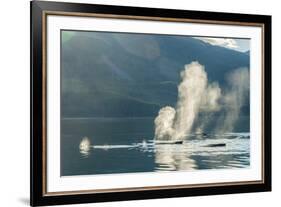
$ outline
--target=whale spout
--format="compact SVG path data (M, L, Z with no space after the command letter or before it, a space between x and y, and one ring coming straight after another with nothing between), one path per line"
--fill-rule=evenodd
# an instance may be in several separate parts
M87 137L83 137L79 145L80 153L86 156L88 156L90 154L91 144L90 139Z

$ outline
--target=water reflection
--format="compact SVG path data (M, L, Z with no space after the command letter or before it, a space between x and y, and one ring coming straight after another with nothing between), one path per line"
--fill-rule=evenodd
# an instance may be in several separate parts
M185 139L183 144L177 145L159 145L155 144L154 135L154 119L145 119L147 118L135 119L122 118L114 119L109 118L99 119L63 119L62 124L61 149L61 175L88 175L125 173L132 173L151 172L163 170L170 171L168 169L182 171L190 171L214 169L231 169L246 168L250 167L250 133L206 134L191 134ZM217 143L225 143L226 145L222 147L206 147Z
M207 137L203 139L191 138L180 143L160 143L153 140L148 140L144 139L140 142L124 144L125 143L116 143L111 145L103 144L92 145L91 140L87 137L82 138L79 145L80 155L91 165L97 163L94 169L100 172L120 172L165 171L183 171L203 169L221 169L244 168L250 166L250 151L249 138L245 135L241 133L235 135ZM90 156L91 153L96 155L94 156ZM99 160L95 158L99 156Z
M197 169L197 165L195 161L190 156L184 144L155 144L154 149L155 157L156 171L169 171L184 170L188 170Z

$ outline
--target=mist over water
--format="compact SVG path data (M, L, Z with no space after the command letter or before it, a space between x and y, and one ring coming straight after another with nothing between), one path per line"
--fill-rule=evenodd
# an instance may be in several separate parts
M210 121L210 117L214 113L219 112L223 112L216 121L217 123L213 130L216 133L232 132L235 122L238 120L241 108L244 103L249 90L249 73L247 68L240 68L228 75L227 80L229 88L222 90L217 82L213 82L209 83L206 71L203 65L196 61L186 64L184 70L180 73L181 81L178 86L178 100L175 108L168 106L161 108L154 122L155 126L155 139L160 140L182 140L192 132L195 120L197 121L198 125L194 132L200 133L204 132L205 125ZM199 118L198 113L204 113L204 116Z
M246 100L246 98L249 92L250 81L250 77L249 72L247 68L239 68L234 71L228 75L227 79L229 84L229 89L227 90L222 98L222 102L223 108L225 113L222 114L219 119L217 124L216 133L232 132L234 127L235 122L239 119L239 115L242 107Z

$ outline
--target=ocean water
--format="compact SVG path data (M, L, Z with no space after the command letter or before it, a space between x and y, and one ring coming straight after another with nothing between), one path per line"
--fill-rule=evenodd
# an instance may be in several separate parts
M167 171L217 169L246 168L250 166L250 138L249 133L245 132L233 133L227 133L218 135L214 134L191 134L186 136L182 144L161 144L157 143L153 140L154 134L154 118L67 118L61 120L61 176L78 175L105 174L120 173L153 172ZM82 140L86 141L86 147L80 145Z

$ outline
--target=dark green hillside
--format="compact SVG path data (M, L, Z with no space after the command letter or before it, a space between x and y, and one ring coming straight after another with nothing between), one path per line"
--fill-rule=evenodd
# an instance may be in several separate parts
M211 45L190 37L159 35L133 35L117 33L85 32L78 32L66 41L62 41L62 61L61 65L62 75L62 117L126 117L137 116L141 117L148 116L152 117L156 115L161 107L167 105L175 106L177 98L177 85L179 82L179 74L185 65L193 61L198 61L205 66L208 76L211 81L218 81L222 88L226 87L225 77L230 71L239 67L249 67L249 54L243 53L221 47ZM249 109L246 105L243 109L243 114L249 114Z

